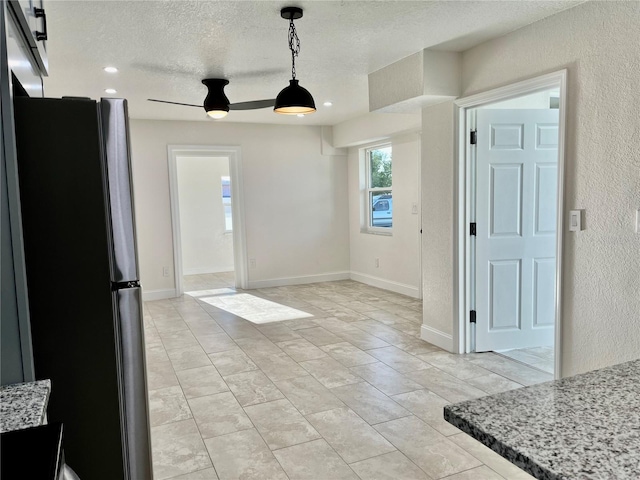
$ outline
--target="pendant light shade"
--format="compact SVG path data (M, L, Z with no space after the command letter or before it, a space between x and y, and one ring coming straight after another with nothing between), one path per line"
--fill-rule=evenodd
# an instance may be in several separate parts
M274 110L276 113L292 115L312 113L316 111L315 103L313 98L309 91L299 85L298 79L291 79L289 86L285 87L277 96Z
M302 115L312 113L316 111L314 99L309 91L299 85L296 75L295 60L299 53L300 49L300 42L298 38L294 23L295 19L302 18L303 13L301 8L295 7L286 7L281 10L281 17L289 21L289 48L291 53L292 65L292 78L289 82L289 86L285 87L277 96L274 107L274 112L287 115Z
M201 81L208 89L208 93L204 101L203 107L209 116L215 119L220 119L225 117L229 111L229 101L224 92L224 88L229 82L225 79L206 79Z

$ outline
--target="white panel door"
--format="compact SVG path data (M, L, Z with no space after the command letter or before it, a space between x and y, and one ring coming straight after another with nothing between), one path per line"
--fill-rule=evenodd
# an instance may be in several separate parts
M475 254L476 330L476 352L552 345L554 337L555 299L555 248L557 189L558 110L505 110L477 109L476 180L476 250Z

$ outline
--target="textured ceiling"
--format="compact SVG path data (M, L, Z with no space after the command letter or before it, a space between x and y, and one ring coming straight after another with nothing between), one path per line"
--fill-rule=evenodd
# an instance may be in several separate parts
M209 77L228 78L230 83L225 90L232 103L273 97L287 85L291 74L287 35L288 24L279 15L281 7L292 5L304 8L304 18L295 21L301 43L301 51L297 63L297 75L301 85L311 90L319 111L304 118L276 115L270 109L232 112L222 121L330 125L366 113L368 103L367 74L427 47L461 51L578 4L584 0L502 1L247 1L60 1L50 0L47 5L50 75L45 81L45 95L53 97L67 95L97 98L105 95L104 88L117 88L117 96L129 99L130 117L137 118L192 120L208 120L202 109L156 104L145 99L156 98L179 102L201 104L207 92L200 79ZM101 68L112 65L120 69L117 74L106 74ZM333 101L333 107L323 107L322 102Z

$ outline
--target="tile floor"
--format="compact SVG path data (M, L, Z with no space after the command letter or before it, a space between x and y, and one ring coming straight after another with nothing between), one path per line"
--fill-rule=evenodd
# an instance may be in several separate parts
M500 351L499 354L510 358L524 364L551 374L554 374L554 349L551 345L546 347L541 347L518 349L504 351Z
M232 274L186 276L184 290L210 292L144 303L152 443L155 479L297 479L324 480L351 479L518 479L533 478L443 420L443 405L552 379L550 375L494 353L455 356L419 339L421 301L351 281L333 282L236 292L232 287ZM242 302L235 301L241 295L255 321L273 320L299 310L303 318L253 324L243 318ZM277 304L260 318L252 308L257 298L264 309L267 301ZM226 301L233 305L234 314L223 309Z

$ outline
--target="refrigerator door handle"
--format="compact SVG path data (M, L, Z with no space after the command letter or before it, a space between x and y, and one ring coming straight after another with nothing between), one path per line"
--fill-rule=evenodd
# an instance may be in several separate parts
M112 291L114 291L132 288L140 288L140 285L139 281L125 281L123 282L111 282L111 287Z

